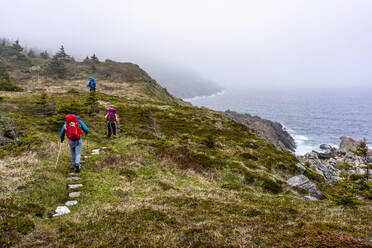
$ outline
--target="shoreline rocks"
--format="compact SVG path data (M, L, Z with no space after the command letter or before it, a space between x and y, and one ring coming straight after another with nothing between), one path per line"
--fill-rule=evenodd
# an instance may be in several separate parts
M322 152L318 152L314 151L307 153L303 156L299 156L298 159L303 163L309 163L311 168L323 175L324 179L330 181L338 181L342 179L341 175L351 175L353 174L358 175L362 175L367 173L367 164L372 162L372 150L368 150L368 155L366 159L364 159L354 153L357 149L361 142L345 136L340 137L341 142L339 149L334 148L329 145L324 144L319 148L328 148ZM368 172L371 174L372 170Z

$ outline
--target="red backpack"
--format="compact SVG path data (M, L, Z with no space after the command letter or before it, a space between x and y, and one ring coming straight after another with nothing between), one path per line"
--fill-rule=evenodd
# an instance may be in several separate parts
M70 114L65 117L66 123L66 135L69 139L70 140L80 140L82 133L81 127L79 126L79 122L76 116L77 115Z

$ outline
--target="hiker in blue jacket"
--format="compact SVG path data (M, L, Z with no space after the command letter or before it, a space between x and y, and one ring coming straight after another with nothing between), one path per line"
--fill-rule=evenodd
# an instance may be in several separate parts
M94 79L95 78L90 77L89 80L90 80L87 86L87 88L88 86L90 91L94 91L95 93L96 89L96 83Z
M75 169L75 172L79 173L80 171L80 164L82 145L82 137L78 140L70 140L69 143L71 153L72 163L73 169ZM78 118L79 125L83 131L87 134L89 133L89 129L88 128L83 122L77 114L76 111L71 111L70 114L74 115ZM64 140L66 131L66 122L65 122L61 130L60 136L61 142L61 144Z

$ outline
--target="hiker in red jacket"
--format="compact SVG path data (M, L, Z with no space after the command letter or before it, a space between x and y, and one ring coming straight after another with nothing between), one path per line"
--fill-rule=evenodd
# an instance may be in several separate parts
M88 127L81 121L79 117L75 111L71 111L70 114L65 117L66 120L61 130L60 136L61 142L63 142L65 137L65 134L69 139L69 143L71 154L73 168L75 169L75 172L79 173L80 171L80 163L82 144L82 129L86 134L90 132L89 131Z
M105 116L105 118L107 121L108 134L108 138L112 137L111 136L111 131L115 137L116 133L116 126L117 120L116 109L112 108L110 108L109 107L108 112Z

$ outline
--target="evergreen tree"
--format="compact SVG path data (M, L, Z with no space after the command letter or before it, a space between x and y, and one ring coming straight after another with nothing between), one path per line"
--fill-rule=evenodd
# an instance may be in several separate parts
M40 57L44 59L49 59L49 55L47 51L46 50L40 53Z
M92 63L93 63L97 64L101 62L99 61L98 57L94 54L93 54L90 59Z
M36 55L32 49L31 48L27 55L31 58L35 58L36 56Z
M369 173L369 167L367 159L368 153L369 148L368 147L364 138L360 143L355 152L355 154L361 157L367 166L366 180L368 181Z
M12 48L16 53L17 54L22 52L23 51L23 47L19 44L19 40L17 40L13 43Z
M61 60L65 62L69 62L73 61L72 57L70 56L66 53L63 45L61 45L60 49L56 54L55 56L60 60Z
M48 96L46 92L44 91L46 90L42 90L42 91L38 100L36 103L36 104L40 106L39 110L41 113L41 114L45 115L48 102Z
M90 60L88 56L86 56L86 57L83 61L84 64L90 64Z
M55 75L59 78L65 78L67 74L67 69L64 61L61 57L56 54L52 59L47 68L47 74L51 75Z
M23 91L23 89L19 87L14 85L11 83L11 79L9 73L6 71L5 70L2 74L2 76L0 78L0 90L7 91Z

